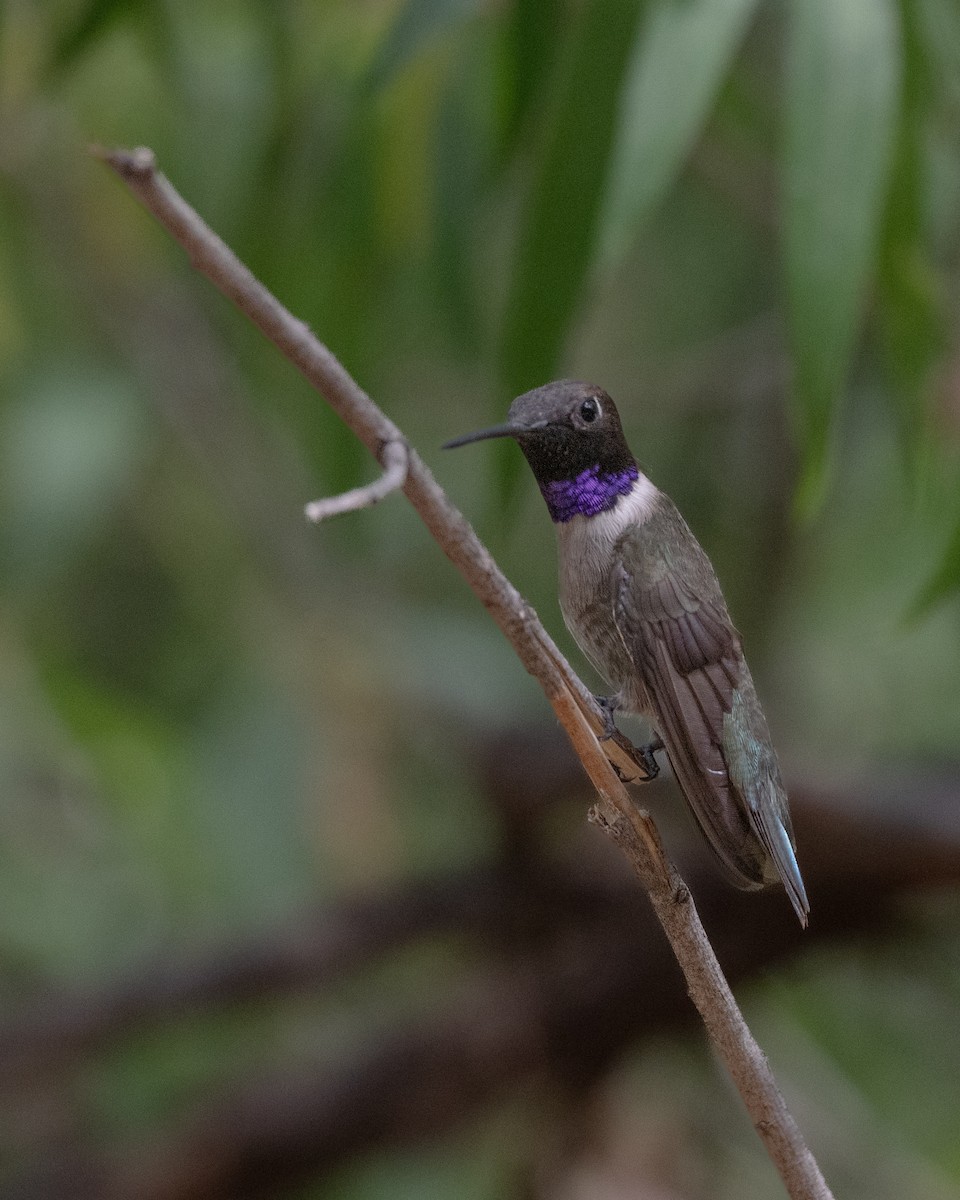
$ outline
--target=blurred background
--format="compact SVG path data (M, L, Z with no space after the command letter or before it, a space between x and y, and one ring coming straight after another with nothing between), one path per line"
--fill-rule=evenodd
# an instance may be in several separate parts
M590 797L541 694L402 498L310 529L302 504L373 478L376 465L288 364L221 298L86 146L149 144L179 190L396 420L594 688L557 610L553 531L516 446L491 443L444 455L443 440L501 419L514 394L563 374L594 380L615 396L640 465L673 496L713 558L747 647L790 787L813 920L802 936L782 894L739 896L717 879L669 777L646 790L750 1020L837 1196L867 1200L960 1197L960 345L960 12L950 0L158 0L5 0L0 28L0 1195L21 1198L500 1197L760 1200L783 1192L735 1094L712 1059L645 901L614 849L584 820Z

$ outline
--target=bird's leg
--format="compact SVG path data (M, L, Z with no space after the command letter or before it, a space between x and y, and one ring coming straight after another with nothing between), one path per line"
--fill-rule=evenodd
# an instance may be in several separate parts
M643 746L636 748L650 779L655 778L659 772L659 765L654 756L657 751L664 749L664 743L659 737L655 737L651 742Z
M594 699L604 716L604 732L598 737L601 742L609 740L619 732L614 719L614 715L620 707L620 693L610 696L595 695ZM664 743L657 735L650 742L642 747L633 747L641 765L646 772L645 782L655 779L659 773L659 765L655 758L655 752L664 749Z
M604 718L604 732L598 737L601 742L609 740L618 732L614 717L615 713L619 707L619 696L608 697L595 694L594 698L598 706L602 710Z

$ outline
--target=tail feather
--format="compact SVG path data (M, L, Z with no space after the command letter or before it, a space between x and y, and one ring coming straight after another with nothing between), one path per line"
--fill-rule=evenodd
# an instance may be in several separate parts
M798 865L791 832L781 814L786 812L786 800L775 783L770 780L758 804L751 804L749 809L751 822L758 837L767 851L802 926L806 929L810 908L809 903Z

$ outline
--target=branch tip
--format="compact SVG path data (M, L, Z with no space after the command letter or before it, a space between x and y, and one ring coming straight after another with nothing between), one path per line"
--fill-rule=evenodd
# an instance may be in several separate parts
M334 516L372 506L393 492L402 488L406 482L409 464L409 456L406 444L402 441L387 441L380 451L380 459L384 469L380 477L369 484L335 496L312 501L305 506L305 515L310 521L317 523Z
M124 181L144 180L153 176L157 168L156 156L150 148L143 146L130 150L118 147L111 149L93 143L89 148L91 155L111 166Z

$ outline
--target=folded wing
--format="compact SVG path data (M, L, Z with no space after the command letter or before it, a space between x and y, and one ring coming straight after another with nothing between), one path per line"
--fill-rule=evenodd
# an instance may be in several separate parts
M753 889L764 884L764 855L743 804L731 780L723 748L725 716L731 712L737 688L746 669L737 633L730 622L717 582L693 595L674 571L633 570L628 540L615 566L612 590L615 620L626 649L646 687L648 711L663 740L678 782L705 836L733 883Z

